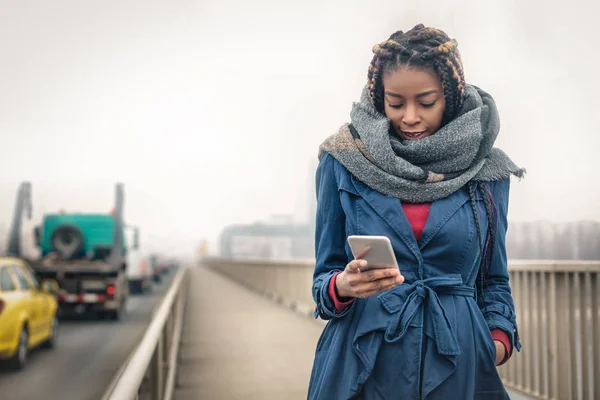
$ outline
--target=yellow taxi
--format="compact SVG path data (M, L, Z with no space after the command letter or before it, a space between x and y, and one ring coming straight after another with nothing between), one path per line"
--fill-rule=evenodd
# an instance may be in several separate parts
M12 369L21 369L25 366L29 350L40 345L51 348L55 346L58 330L58 321L57 316L58 304L54 294L58 287L55 281L45 280L40 284L27 263L21 259L9 257L0 257L0 362L5 363Z

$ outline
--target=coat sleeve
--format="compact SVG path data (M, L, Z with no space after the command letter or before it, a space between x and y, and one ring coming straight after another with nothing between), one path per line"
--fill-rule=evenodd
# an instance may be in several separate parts
M348 313L353 306L354 302L351 303L338 313L328 292L330 279L337 273L344 270L348 262L345 250L346 237L345 232L345 214L340 201L336 176L337 162L330 154L324 153L321 159L316 172L316 191L317 199L315 241L316 262L313 277L312 295L316 305L314 316L316 318L320 317L325 320L342 317Z
M484 291L483 298L478 298L478 304L484 316L490 330L499 329L503 331L508 335L511 345L511 355L514 348L520 351L521 345L519 336L513 299L509 282L508 264L506 250L506 235L508 227L508 221L507 216L510 185L510 179L490 183L491 194L497 209L495 240L492 256L492 262L485 276Z

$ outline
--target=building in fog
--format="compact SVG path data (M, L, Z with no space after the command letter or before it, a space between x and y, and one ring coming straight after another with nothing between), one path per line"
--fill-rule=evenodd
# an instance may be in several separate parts
M272 218L270 220L247 225L232 225L225 228L222 232L220 238L220 256L231 258L240 258L275 259L279 260L294 259L311 259L314 255L314 248L310 225L306 224L298 225L293 223L291 217L287 220L279 218L274 223Z
M315 174L318 163L316 159L310 166L310 170L308 175L306 204L308 209L308 217L306 223L296 223L292 215L272 215L265 220L246 225L232 225L225 228L220 234L220 256L231 258L284 259L314 259L314 241L316 206L316 197Z

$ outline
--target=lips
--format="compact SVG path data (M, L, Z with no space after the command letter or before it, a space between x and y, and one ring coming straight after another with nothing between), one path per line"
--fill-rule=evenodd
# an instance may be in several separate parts
M402 136L407 140L417 140L422 138L426 136L427 131L425 130L426 131L411 132L401 131Z

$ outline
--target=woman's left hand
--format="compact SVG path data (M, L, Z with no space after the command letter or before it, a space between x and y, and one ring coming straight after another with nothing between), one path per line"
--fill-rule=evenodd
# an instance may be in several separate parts
M495 364L498 365L501 363L505 356L506 350L503 343L501 341L495 340L494 341L494 342L496 350Z

